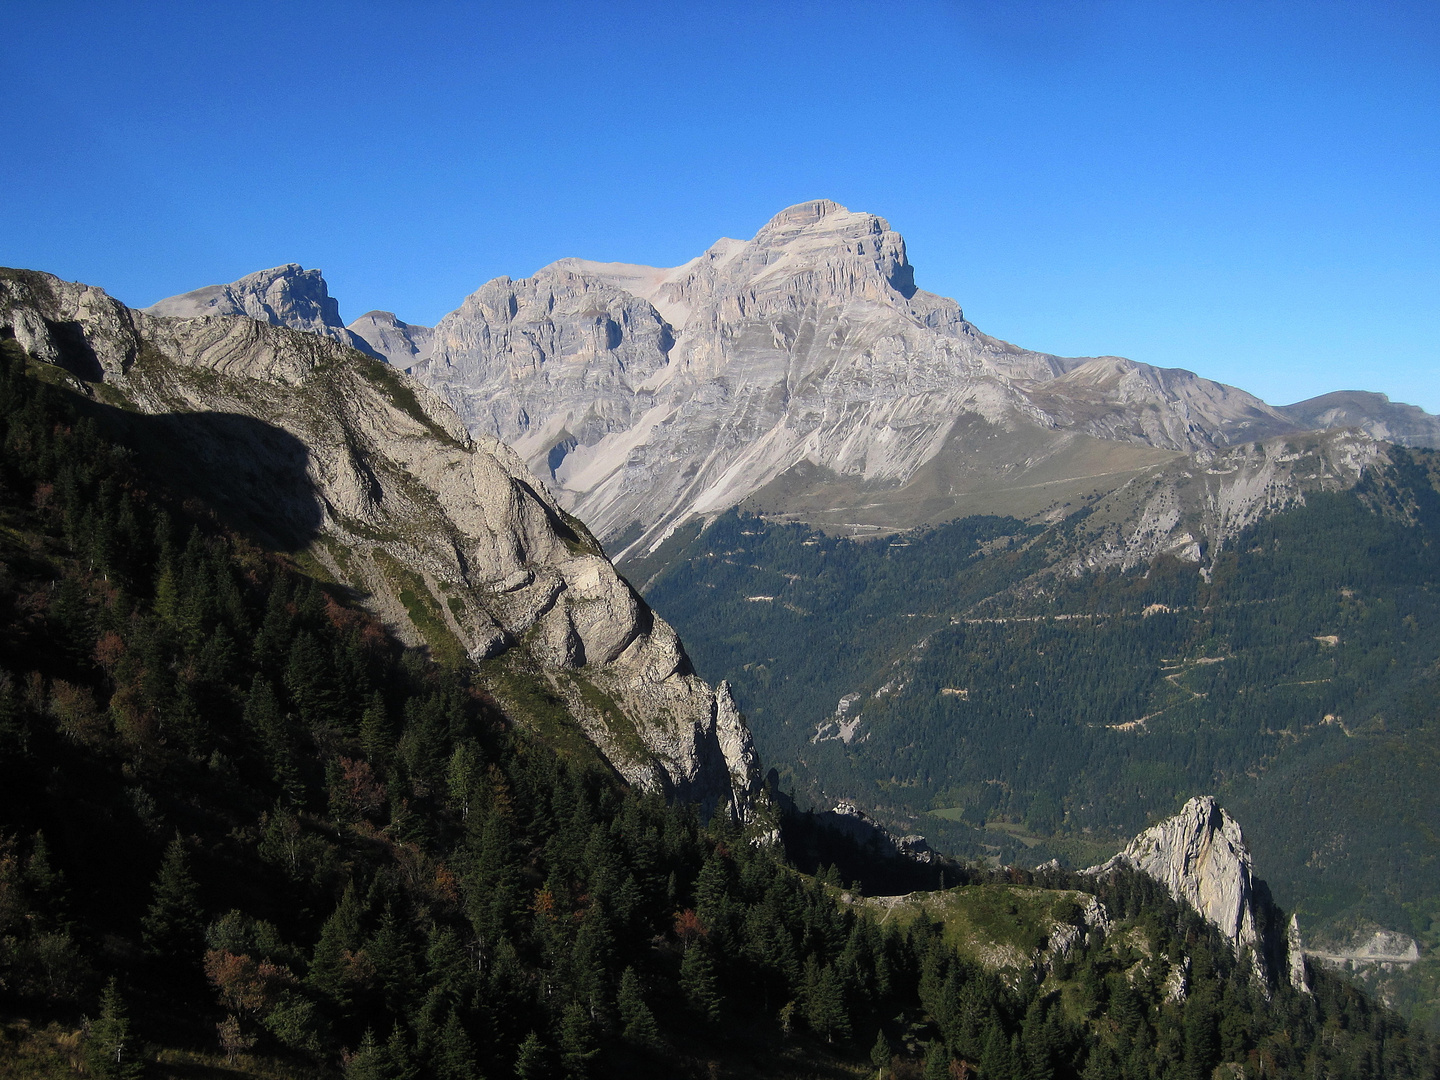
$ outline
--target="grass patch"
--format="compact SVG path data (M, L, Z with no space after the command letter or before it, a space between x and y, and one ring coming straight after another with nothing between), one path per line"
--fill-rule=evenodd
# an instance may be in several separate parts
M1044 947L1054 922L1071 922L1089 898L1086 894L1069 890L1052 890L1010 885L969 885L938 892L916 893L900 898L870 898L863 903L879 912L884 921L898 920L903 927L922 915L943 923L945 940L962 953L990 967L1028 966L1035 952Z
M425 583L423 576L403 564L382 547L373 551L374 559L395 591L410 620L429 646L432 655L439 662L448 666L457 666L467 661L467 653L446 622L440 606Z
M497 659L480 664L480 669L493 694L500 700L507 714L572 764L612 771L573 716L564 700L543 674L531 668L511 650Z
M586 704L603 718L615 746L635 764L644 764L651 759L650 753L629 715L607 694L597 687L580 672L572 672L569 678Z
M464 445L455 439L430 417L421 405L412 388L391 368L383 362L368 358L356 364L359 372L388 398L394 405L421 425L442 443L458 449L464 449Z

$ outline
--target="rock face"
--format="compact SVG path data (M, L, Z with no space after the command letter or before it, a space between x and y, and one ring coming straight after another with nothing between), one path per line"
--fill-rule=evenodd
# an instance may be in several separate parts
M1189 799L1179 814L1138 834L1123 851L1104 864L1087 870L1086 874L1101 874L1123 865L1141 871L1165 886L1174 898L1187 902L1221 931L1239 953L1249 948L1263 973L1266 949L1259 933L1251 858L1237 822L1220 808L1212 796Z
M230 284L208 286L160 301L143 310L148 314L187 319L208 316L243 316L263 322L333 338L362 351L377 355L363 339L346 328L340 319L338 301L331 297L320 270L305 270L298 264L292 263L248 275Z
M1294 988L1304 993L1311 993L1310 979L1306 964L1302 938L1299 926L1298 915L1293 913L1287 929L1286 946L1289 981Z
M653 547L679 520L722 510L810 467L831 487L846 484L882 501L900 497L927 462L975 458L956 442L978 424L992 447L996 436L1028 442L1030 458L1062 453L1071 433L1124 445L1099 472L1118 477L1154 462L1154 450L1182 453L1291 428L1287 419L1251 395L1181 372L1167 372L1119 359L1069 360L1017 348L984 335L965 320L958 303L917 289L902 239L883 219L822 200L785 209L748 241L722 239L694 261L669 269L565 259L520 282L497 278L436 326L433 354L414 373L449 398L472 430L488 432L514 445L528 464L604 537L635 553ZM994 477L952 468L937 494L943 501L995 482ZM1014 464L1008 453L990 469Z
M938 864L940 857L929 845L925 837L918 834L896 836L872 819L851 801L841 800L832 810L816 816L823 826L847 836L859 844L888 855L899 856L923 865Z
M742 504L773 517L864 535L986 512L1050 521L1100 497L1111 498L1110 532L1079 558L1093 565L1124 563L1169 551L1194 559L1233 534L1233 524L1301 500L1311 487L1353 484L1377 438L1440 446L1440 419L1376 395L1340 394L1278 409L1243 391L1193 375L1112 357L1068 359L1022 349L979 332L954 301L918 289L902 238L884 219L819 199L782 210L750 240L721 239L695 259L673 269L565 258L524 279L498 278L482 286L431 331L373 311L348 328L371 350L443 394L473 433L506 441L566 508L584 518L621 561L650 554L680 522ZM1301 451L1301 465L1276 437L1351 426L1361 429L1338 456ZM235 311L335 336L296 306L246 300ZM191 314L218 289L247 298L270 289L239 282L169 301ZM1232 449L1265 440L1263 468L1233 464Z
M318 560L336 580L358 589L403 638L485 659L494 694L520 709L533 687L560 699L618 772L640 787L748 816L760 784L758 759L727 685L715 691L694 675L676 634L621 579L588 531L557 504L508 447L489 435L471 436L446 404L407 377L331 338L229 314L181 317L127 309L100 290L32 272L3 270L0 274L0 333L14 337L33 357L71 371L77 388L116 406L105 415L143 453L154 457L178 485L201 493L237 526Z
M1175 461L1235 480L1211 482L1210 503L1175 503L1204 520L1185 528L1163 504L1134 509L1123 548L1150 556L1166 549L1189 553L1224 538L1248 510L1303 498L1305 468L1271 470L1263 480L1214 458L1239 445L1309 428L1351 426L1353 413L1275 409L1248 393L1192 375L1115 358L1067 359L1021 349L980 333L955 302L917 289L903 240L883 219L822 200L785 209L748 241L722 239L692 262L670 269L565 258L522 281L492 280L437 326L430 359L412 361L415 374L449 398L470 427L513 443L531 469L626 559L650 551L679 521L744 502L767 513L842 529L904 527L970 513L1060 514L1066 502L1150 481ZM1399 428L1366 421L1366 441ZM1328 474L1338 483L1354 483L1356 470ZM1356 462L1374 450L1342 455Z

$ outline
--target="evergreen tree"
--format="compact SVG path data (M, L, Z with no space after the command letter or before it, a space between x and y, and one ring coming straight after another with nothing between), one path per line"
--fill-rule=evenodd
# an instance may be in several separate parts
M828 964L820 968L818 976L806 997L805 1014L807 1022L816 1033L824 1036L827 1042L833 1042L836 1037L847 1038L850 1033L850 1022L845 1003L844 989L834 966Z
M142 922L142 938L147 948L153 955L171 960L190 960L198 962L203 934L203 915L198 899L198 887L190 872L184 843L178 832L169 845L153 887L153 897L148 911Z
M437 1036L432 1054L433 1070L437 1080L476 1080L477 1074L474 1046L455 1012L451 1009Z
M949 1052L943 1040L934 1040L929 1046L925 1055L923 1072L924 1080L950 1080L950 1057Z
M384 1055L388 1080L416 1080L419 1074L419 1070L409 1043L400 1024L396 1022L384 1048Z
M870 1060L876 1071L877 1080L884 1080L885 1071L890 1067L894 1054L893 1049L882 1028L877 1033L876 1040L870 1052Z
M722 1001L714 964L709 951L709 946L703 937L691 942L682 958L680 982L682 991L691 1009L709 1022L717 1022L721 1014Z
M633 967L627 966L622 974L617 999L624 1040L637 1048L648 1050L658 1049L660 1045L660 1035L654 1016L644 999L640 980Z
M364 915L364 904L353 880L347 884L339 904L322 926L313 954L307 980L309 985L340 1007L347 1007L351 1000L354 987L351 978L353 953L359 949L363 940L362 920Z
M244 709L245 721L263 748L273 778L290 802L297 804L303 801L304 789L296 759L289 723L269 679L257 672L254 676Z
M359 1047L347 1060L344 1072L345 1080L391 1080L387 1050L376 1041L373 1029L367 1029Z
M986 1080L1014 1080L1016 1072L1009 1039L1004 1030L997 1015L992 1012L986 1033L981 1059L981 1072Z
M536 1032L531 1031L520 1045L515 1064L515 1075L518 1080L551 1080L555 1075L551 1053Z
M562 1066L566 1076L576 1078L586 1076L598 1051L593 1025L585 1008L577 1002L572 1001L566 1007L562 1016L559 1035L559 1047Z
M87 1066L92 1075L110 1080L137 1080L143 1074L143 1065L132 1047L128 1013L115 981L112 976L101 994L99 1018L91 1023L84 1042L84 1055Z

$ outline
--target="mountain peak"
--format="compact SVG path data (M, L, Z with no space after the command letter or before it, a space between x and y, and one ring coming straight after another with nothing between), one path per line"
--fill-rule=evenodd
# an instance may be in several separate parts
M1265 956L1256 916L1257 901L1252 872L1252 859L1238 823L1210 795L1191 798L1177 814L1138 834L1123 851L1103 865L1088 869L1086 874L1100 874L1125 864L1162 883L1175 899L1188 902L1223 933L1238 953L1247 946L1254 950L1256 961L1263 968Z
M333 338L370 355L379 355L362 337L347 329L341 319L337 300L331 296L321 269L306 270L300 263L288 263L247 275L231 283L208 286L162 300L143 310L148 314L179 318L196 318L208 316L237 316Z
M250 317L263 322L334 336L331 331L343 328L337 301L330 294L320 269L305 270L299 263L288 263L247 275L231 283L208 286L162 300L146 309L147 313L172 317L189 318L213 315Z
M850 214L847 208L829 199L818 199L795 204L779 212L762 228L762 232L772 228L804 228L834 214Z

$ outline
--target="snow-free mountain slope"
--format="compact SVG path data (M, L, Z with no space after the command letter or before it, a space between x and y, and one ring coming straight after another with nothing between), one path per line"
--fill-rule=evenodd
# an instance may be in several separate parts
M1366 438L1440 444L1440 419L1374 395L1348 394L1276 409L1245 391L1194 375L1114 357L1068 359L1026 350L987 336L967 321L957 302L919 290L901 237L881 218L817 199L781 211L749 240L723 238L692 260L671 269L566 257L525 279L498 278L481 287L431 331L373 311L350 325L370 351L411 372L450 400L471 431L507 441L562 504L586 520L617 557L631 561L652 552L680 522L738 505L863 536L984 512L1053 520L1102 497L1148 485L1159 470L1186 459L1190 473L1214 474L1212 456L1243 444L1315 428L1359 427ZM1234 500L1226 496L1132 523L1127 549L1183 551L1200 534L1226 532L1212 520L1179 528L1178 522ZM1265 496L1269 504L1291 504L1304 490L1294 487ZM1157 534L1153 521L1171 516L1178 525L1174 534Z
M1283 407L1279 411L1300 426L1310 428L1355 427L1377 439L1408 446L1440 448L1440 418L1412 405L1390 401L1387 395L1362 391L1338 391Z
M348 325L348 330L362 339L373 354L381 357L394 366L404 369L430 356L433 340L433 328L403 322L389 311L369 311Z
M631 557L652 549L679 521L746 502L770 513L863 531L904 527L978 511L1037 513L1115 488L1178 454L1205 453L1298 428L1292 419L1246 392L1195 376L1116 358L1066 359L1020 349L985 335L966 321L958 303L917 289L903 240L884 219L821 200L783 210L748 241L723 239L692 261L671 269L565 259L522 281L491 281L437 327L434 355L413 370L453 402L468 424L510 442L543 479L614 548Z
M617 771L642 788L747 815L759 783L758 762L727 687L714 690L694 675L677 636L616 573L585 528L559 507L508 447L489 436L471 437L447 405L405 376L329 338L230 315L182 318L132 311L97 290L34 272L0 273L0 328L37 360L62 366L81 378L76 387L120 406L103 417L180 485L206 492L237 526L316 560L332 578L357 590L403 638L497 662L491 691L502 700L538 685L564 705Z

